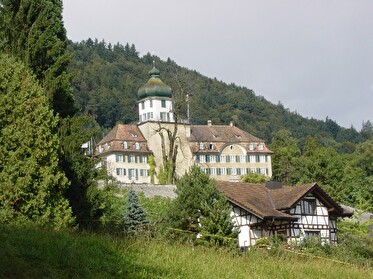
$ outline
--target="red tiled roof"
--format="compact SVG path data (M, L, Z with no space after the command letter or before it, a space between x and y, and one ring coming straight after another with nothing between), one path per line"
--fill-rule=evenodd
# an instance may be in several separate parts
M149 153L149 148L148 150L147 142L137 125L133 125L118 124L96 145L104 147L102 153L95 153L98 155L104 154L110 152L117 151L121 151L143 153ZM140 149L135 149L135 144L136 142L140 144ZM127 142L128 148L124 149L123 146L123 142ZM106 144L110 145L109 149L105 149Z
M204 142L264 142L264 141L242 130L235 126L225 125L191 125L191 141Z

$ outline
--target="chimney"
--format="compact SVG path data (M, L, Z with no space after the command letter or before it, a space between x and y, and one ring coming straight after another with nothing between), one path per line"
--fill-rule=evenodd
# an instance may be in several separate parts
M233 127L234 125L233 121L230 121L230 126Z
M208 127L211 127L212 126L212 122L213 121L209 120L207 122Z
M278 189L282 188L282 183L278 181L268 181L267 183L266 181L266 186L267 188L272 190L274 189Z

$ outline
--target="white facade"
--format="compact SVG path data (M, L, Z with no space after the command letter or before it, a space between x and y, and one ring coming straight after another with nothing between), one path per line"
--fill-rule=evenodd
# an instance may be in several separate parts
M164 97L149 97L138 102L139 114L139 122L153 121L170 122L174 122L173 114L172 109L172 99Z

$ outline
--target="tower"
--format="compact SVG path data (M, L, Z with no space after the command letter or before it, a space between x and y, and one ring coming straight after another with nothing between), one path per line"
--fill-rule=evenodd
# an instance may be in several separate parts
M171 87L162 82L163 81L159 78L160 72L155 66L153 61L153 68L149 72L150 77L146 84L139 89L137 93L139 101L138 100L139 116L139 123L143 123L148 121L169 122L174 122L174 119L172 109L172 92Z

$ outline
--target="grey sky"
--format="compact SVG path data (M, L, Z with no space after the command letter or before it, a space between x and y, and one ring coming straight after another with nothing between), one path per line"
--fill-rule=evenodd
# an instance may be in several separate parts
M373 0L237 0L135 0L131 1L119 0L64 0L64 20L68 37L75 42L90 38L103 39L107 42L134 43L141 55L152 52L164 59L170 58L180 65L197 71L207 76L253 89L257 95L261 95L275 104L280 102L291 111L296 111L303 116L324 119L328 116L344 127L353 126L359 130L363 121L373 120Z

